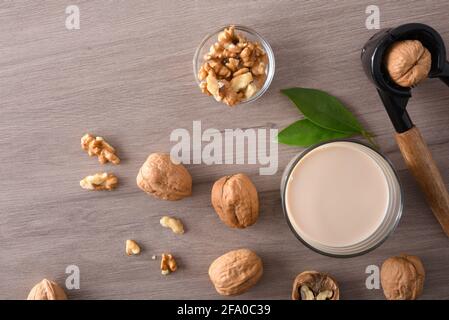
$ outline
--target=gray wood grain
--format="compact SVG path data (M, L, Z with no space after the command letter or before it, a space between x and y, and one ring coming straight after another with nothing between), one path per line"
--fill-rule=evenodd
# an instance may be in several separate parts
M411 175L406 169L393 138L393 129L374 89L363 73L359 58L362 45L375 31L365 29L365 8L373 1L131 1L3 1L0 7L0 299L23 299L36 282L47 276L64 284L66 265L75 264L81 269L81 289L67 292L70 299L167 298L219 298L208 280L207 271L211 261L226 251L240 247L252 248L259 253L265 263L265 273L260 283L240 298L289 299L294 275L309 268L332 273L340 281L343 299L383 299L382 291L365 289L366 265L379 264L389 256L404 252L421 256L428 272L423 299L448 299L449 242L432 215ZM194 181L193 196L180 202L159 201L147 196L136 187L135 178L139 167L150 152L171 150L169 135L174 128L192 128L192 120L201 120L204 128L284 127L300 116L279 90L288 86L319 87L341 98L376 137L383 151L395 164L404 189L406 203L403 217L395 233L379 249L360 257L342 260L321 256L306 248L294 238L283 218L278 187L283 168L300 149L279 145L279 170L275 176L258 176L258 165L188 165ZM194 81L191 62L196 46L208 31L229 22L251 26L267 38L276 54L276 75L269 91L255 103L232 109L218 104L201 94ZM449 89L436 80L424 83L414 90L409 112L430 146L447 186L449 182ZM260 192L261 216L256 225L245 230L231 230L221 223L209 203L210 189L215 179L232 172L244 172L250 175ZM444 0L429 1L375 1L380 6L382 28L413 21L427 23L438 30L449 46L448 2ZM86 131L105 136L118 150L123 162L118 166L103 166L80 150L79 139ZM109 169L119 176L120 188L112 193L86 192L77 185L82 176ZM167 277L160 276L158 261L151 261L151 255L171 251L179 260L179 271ZM185 221L187 233L178 237L159 226L159 216L173 213ZM78 4L81 11L81 30L70 31L65 28L65 6ZM141 257L125 257L124 241L132 237L145 247Z

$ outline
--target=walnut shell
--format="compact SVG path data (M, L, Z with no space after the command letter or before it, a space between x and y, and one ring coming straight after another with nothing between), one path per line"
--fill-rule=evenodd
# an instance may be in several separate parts
M56 282L45 279L38 283L33 287L28 295L27 300L67 300L67 297L64 291Z
M231 176L226 176L216 181L212 188L211 197L212 204L216 212L222 221L228 226L234 228L245 228L253 224L257 221L259 214L259 205L258 194L256 188L249 178L244 174L239 173Z
M305 271L299 274L298 274L293 283L292 296L292 300L339 300L340 294L338 283L330 275L316 271Z
M212 262L209 268L209 276L217 292L222 295L238 295L246 291L255 285L261 277L263 273L263 267L262 260L252 251L248 249L237 249L229 252L221 256Z
M391 78L395 83L403 87L413 87L423 80L427 78L431 68L431 53L424 47L420 41L416 40L405 40L396 42L390 47L386 55L385 60L386 67Z
M169 154L161 153L152 153L147 159L140 169L136 179L138 187L145 192L161 199L168 200L178 200L190 196L192 192L192 179L190 174L182 164L174 164L171 160Z
M420 296L423 290L425 275L425 271L422 263L419 257L404 254L395 257L391 257L384 261L381 268L381 282L385 297L389 300L414 300Z

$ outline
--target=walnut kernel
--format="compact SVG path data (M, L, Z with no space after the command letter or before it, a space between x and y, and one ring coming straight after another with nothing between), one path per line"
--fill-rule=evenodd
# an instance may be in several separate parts
M161 274L163 275L167 275L171 273L171 272L175 272L177 269L177 265L176 261L172 255L173 254L167 254L163 253L162 255L160 269L161 267Z
M174 233L179 234L183 234L184 232L184 227L181 221L182 220L180 220L176 218L167 216L163 216L160 220L160 224L164 227L166 228L170 228Z
M113 174L104 172L106 173L99 173L92 175L87 176L80 181L80 185L83 189L99 191L106 190L112 190L117 187L118 181L117 177Z
M141 251L141 249L135 240L126 240L126 244L125 251L128 256L141 254L140 253Z
M88 155L92 156L96 155L100 163L103 164L110 162L114 164L119 164L120 160L116 154L116 150L101 137L95 137L87 133L81 138L81 146L83 150L87 151Z

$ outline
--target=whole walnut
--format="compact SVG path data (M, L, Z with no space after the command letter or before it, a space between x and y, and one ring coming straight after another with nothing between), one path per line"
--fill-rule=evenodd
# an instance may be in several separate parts
M385 65L392 80L397 84L403 87L412 87L417 85L418 83L427 78L431 68L431 55L428 49L425 48L419 40L405 40L403 41L397 41L389 48L385 58Z
M219 294L228 296L231 295L238 295L246 291L255 285L261 277L263 273L263 267L262 260L252 251L248 249L237 249L229 252L221 256L211 263L208 271L210 279L215 287L216 290Z
M140 169L136 179L138 187L145 192L161 199L168 200L178 200L190 196L192 192L192 179L190 174L182 164L175 164L172 162L169 154L161 153L152 153L147 159Z
M258 194L256 188L250 179L244 174L239 173L231 176L226 176L216 181L212 188L211 197L212 204L217 214L224 223L230 227L235 228L245 228L253 224L257 221L259 214L259 205Z
M67 297L64 291L56 282L44 279L33 287L28 295L27 300L67 300Z
M328 274L316 271L305 271L299 274L298 274L293 283L292 296L292 300L339 300L340 294L338 285L336 281Z
M423 290L425 275L425 271L422 262L418 257L409 255L402 254L401 256L391 257L384 261L381 268L381 282L385 297L389 300L414 300L420 296Z

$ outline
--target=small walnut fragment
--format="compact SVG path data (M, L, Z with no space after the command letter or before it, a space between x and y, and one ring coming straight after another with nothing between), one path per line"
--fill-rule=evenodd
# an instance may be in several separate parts
M106 190L110 191L116 188L118 183L117 177L113 174L104 172L106 173L99 173L92 175L87 176L80 181L80 185L83 189L99 191Z
M184 232L184 228L183 224L180 219L179 219L172 217L167 216L163 216L160 220L160 224L164 227L166 228L170 228L174 233L179 234L183 234Z
M252 83L253 79L253 77L251 73L249 72L245 72L247 73L240 74L236 76L232 79L230 83L231 85L231 89L235 91L236 92L238 92L242 90L247 88L250 83Z
M415 300L421 295L424 287L425 273L424 267L419 257L403 254L399 256L391 257L384 261L381 268L381 282L385 297L389 300Z
M120 160L116 154L116 150L101 137L95 137L87 133L81 138L81 146L83 150L87 151L89 156L97 156L100 163L103 164L110 162L116 165L120 163Z
M163 153L154 153L149 155L147 159L140 169L136 179L137 184L139 188L148 194L152 195L160 199L167 200L179 200L191 195L192 191L192 179L190 174L182 164L176 164L172 162L169 154Z
M405 40L401 41L397 41L389 48L385 58L385 65L392 80L397 84L403 87L413 87L428 77L431 67L431 54L428 49L424 47L420 41L416 40Z
M128 256L140 254L141 250L140 246L138 245L136 241L132 240L126 240L126 242L125 251Z
M161 264L160 266L162 275L167 275L177 270L177 264L175 258L170 254L163 253L161 257Z
M262 87L266 78L266 72L268 61L267 55L261 45L257 42L253 42L247 39L242 35L235 32L235 26L230 26L218 34L218 41L211 46L209 52L205 55L203 63L198 72L198 79L201 81L200 86L202 93L213 96L216 100L231 106L235 105L254 96Z
M339 288L337 283L330 275L323 273L315 271L306 271L299 274L295 279L293 285L292 296L292 300L339 300Z
M28 295L27 300L67 300L67 297L63 289L55 282L47 279L43 279L43 280L34 286L31 290Z

